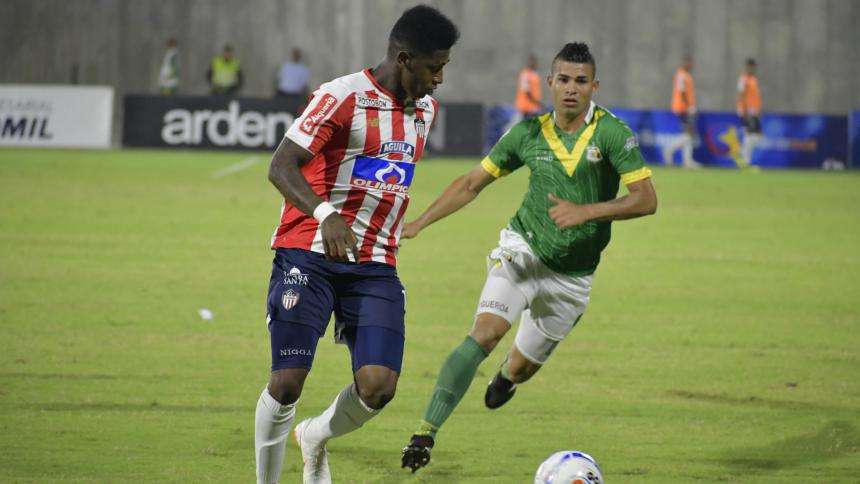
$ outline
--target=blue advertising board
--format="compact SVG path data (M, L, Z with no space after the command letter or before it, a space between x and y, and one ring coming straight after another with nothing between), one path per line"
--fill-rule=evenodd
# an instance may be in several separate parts
M850 115L849 142L851 153L849 164L852 168L860 168L860 111L853 111Z
M764 114L762 118L762 137L756 144L752 154L752 164L765 168L820 168L826 160L848 161L847 118L843 116L773 114ZM704 112L694 117L697 137L693 154L695 160L706 165L730 167L736 167L745 134L739 119L734 113L716 112ZM614 114L625 121L638 135L643 154L646 160L663 162L662 148L682 132L681 123L675 115L668 111L613 109ZM676 163L680 161L680 152L674 153Z

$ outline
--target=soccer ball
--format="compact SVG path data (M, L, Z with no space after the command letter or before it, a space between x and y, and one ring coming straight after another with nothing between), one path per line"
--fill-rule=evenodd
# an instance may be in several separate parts
M534 484L602 484L603 480L600 467L592 457L586 453L574 450L555 452L541 464L535 475Z

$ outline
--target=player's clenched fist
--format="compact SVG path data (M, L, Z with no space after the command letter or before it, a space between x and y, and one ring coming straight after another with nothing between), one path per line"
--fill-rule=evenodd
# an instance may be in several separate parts
M349 262L348 254L351 252L356 263L360 262L355 235L338 213L331 213L321 224L322 239L327 259L343 262Z
M407 222L404 226L401 233L401 239L409 239L413 238L418 235L421 229L417 222Z
M582 224L590 219L588 210L586 206L577 204L566 200L561 199L552 194L548 194L549 201L556 204L549 209L549 216L555 223L557 227L562 229Z

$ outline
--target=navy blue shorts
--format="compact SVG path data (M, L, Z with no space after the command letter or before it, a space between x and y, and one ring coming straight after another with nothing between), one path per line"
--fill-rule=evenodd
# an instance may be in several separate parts
M742 124L748 133L754 134L761 133L761 122L759 116L745 116L741 118Z
M693 117L688 113L677 113L678 118L685 130L691 128L695 128L691 124L693 121Z
M404 322L406 298L405 291L393 266L374 262L358 264L328 261L323 254L299 249L276 249L270 281L267 306L272 348L272 369L291 368L310 368L318 339L324 334L333 312L336 320L335 337L350 346L354 371L367 364L382 364L399 372L402 360L405 329Z

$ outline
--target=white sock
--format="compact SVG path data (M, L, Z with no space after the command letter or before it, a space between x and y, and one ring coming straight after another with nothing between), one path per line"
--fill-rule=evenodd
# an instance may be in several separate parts
M663 165L672 165L672 156L678 148L677 136L663 146Z
M267 388L263 389L257 404L255 418L255 450L257 483L278 483L284 458L285 444L294 420L296 404L282 405L270 395Z
M685 133L682 135L683 161L684 165L690 165L694 162L692 154L693 150L693 146L692 137L689 133Z
M310 440L323 444L329 439L343 435L356 430L380 412L380 410L371 409L361 400L353 383L342 390L328 408L320 415L311 419L304 431L303 435Z
M744 139L742 149L742 157L746 165L749 165L751 162L751 156L754 148L761 136L757 134L747 134Z
M675 152L683 145L683 135L680 135L673 138L666 146L663 151L664 165L673 165L673 156Z

